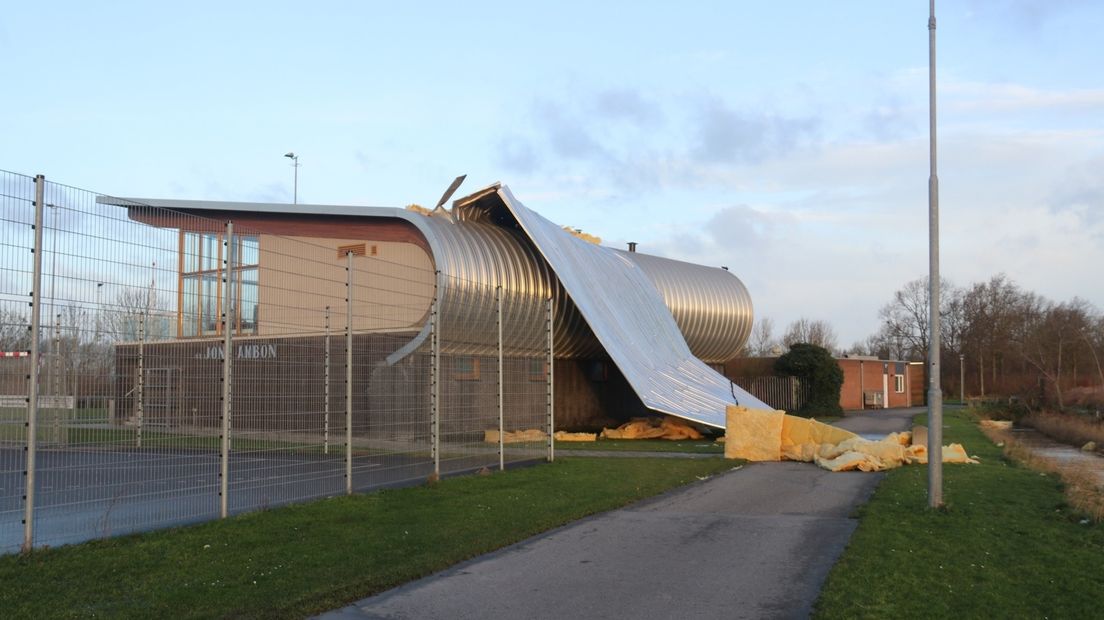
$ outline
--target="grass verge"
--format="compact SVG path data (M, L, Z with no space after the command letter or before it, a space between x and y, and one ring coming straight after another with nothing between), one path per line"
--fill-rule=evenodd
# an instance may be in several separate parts
M600 439L593 442L574 442L558 441L555 445L556 451L571 451L575 452L596 451L619 451L662 452L685 452L705 454L723 454L723 444L710 440L693 440L675 441L659 439Z
M1003 453L1008 458L1035 471L1048 473L1056 476L1062 481L1064 494L1067 502L1072 508L1099 523L1104 521L1104 488L1096 471L1076 462L1059 460L1042 455L1031 445L1018 439L1014 433L1001 430L983 430L984 433L999 446L1003 446Z
M593 513L609 510L731 468L734 463L720 459L685 460L568 458L549 464L489 475L447 479L436 484L302 504L190 527L34 552L27 556L0 556L0 607L7 618L88 617L298 618L337 607Z
M1095 617L1100 614L1099 593L1104 590L1104 527L1082 518L1064 499L1060 482L1055 477L1028 469L1010 461L978 430L968 412L945 412L945 441L963 443L970 453L980 456L981 465L948 465L944 467L944 510L926 509L926 467L906 467L889 472L869 503L859 510L861 521L845 553L830 573L815 610L818 618L947 617Z

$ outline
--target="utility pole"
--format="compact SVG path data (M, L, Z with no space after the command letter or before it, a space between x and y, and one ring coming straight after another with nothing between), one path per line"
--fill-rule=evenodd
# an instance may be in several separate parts
M928 407L928 491L929 507L936 508L943 506L942 489L942 434L943 424L940 373L941 326L940 321L939 219L938 200L936 98L936 31L935 0L930 0L930 14L928 22L929 42L930 172L928 188L929 201L929 282L930 288L929 323L930 335L928 358L929 374Z

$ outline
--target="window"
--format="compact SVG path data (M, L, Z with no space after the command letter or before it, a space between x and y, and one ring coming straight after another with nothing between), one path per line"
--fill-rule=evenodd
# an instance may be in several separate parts
M225 247L223 234L183 232L181 242L181 302L178 332L181 337L211 336L221 334L221 315L224 298L223 287L223 268ZM231 298L232 323L237 334L257 333L259 244L257 236L234 236L232 260L233 272L229 279Z
M366 243L357 244L339 246L337 250L337 257L340 259L344 259L350 253L354 256L366 256Z
M337 255L338 259L345 259L350 252L353 256L378 256L378 246L374 245L368 246L364 243L348 245L339 246L337 250Z
M547 380L548 374L548 365L547 361L538 359L530 359L528 366L528 381L543 382Z
M905 393L905 382L904 375L900 374L894 374L895 390L896 393Z
M478 381L480 378L480 359L476 357L455 357L453 363L453 376L455 380L464 381Z

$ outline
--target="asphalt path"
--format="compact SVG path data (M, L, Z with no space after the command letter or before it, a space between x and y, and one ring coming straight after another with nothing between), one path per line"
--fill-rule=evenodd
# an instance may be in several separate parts
M830 473L811 464L783 462L752 464L622 509L585 519L320 616L327 619L404 618L494 619L593 618L808 618L827 573L842 552L857 524L851 515L870 496L883 475L856 472ZM863 435L883 434L907 429L918 408L851 414L836 425Z

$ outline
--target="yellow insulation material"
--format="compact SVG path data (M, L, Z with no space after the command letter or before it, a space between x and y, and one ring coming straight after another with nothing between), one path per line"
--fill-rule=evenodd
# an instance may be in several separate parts
M543 431L539 429L526 429L528 430L509 431L505 432L502 439L504 443L542 442L547 440L547 434ZM484 442L489 443L498 443L499 439L499 431L496 429L487 429L485 432Z
M784 412L760 409L750 409L746 407L729 405L726 410L726 427L725 458L737 458L753 461L781 461L781 440L784 422Z
M616 428L604 428L601 433L601 437L607 439L643 439L696 440L704 438L701 433L683 419L668 416L661 419L653 418L635 418Z
M595 433L575 432L557 431L553 434L556 441L573 442L593 442L597 440L597 434Z
M812 420L787 415L783 412L730 405L726 411L725 458L740 458L752 461L770 461L787 460L811 462L831 471L882 471L908 464L927 462L927 428L918 425L911 432L893 433L880 440L868 440L848 431ZM959 443L943 447L943 461L949 463L976 463Z

